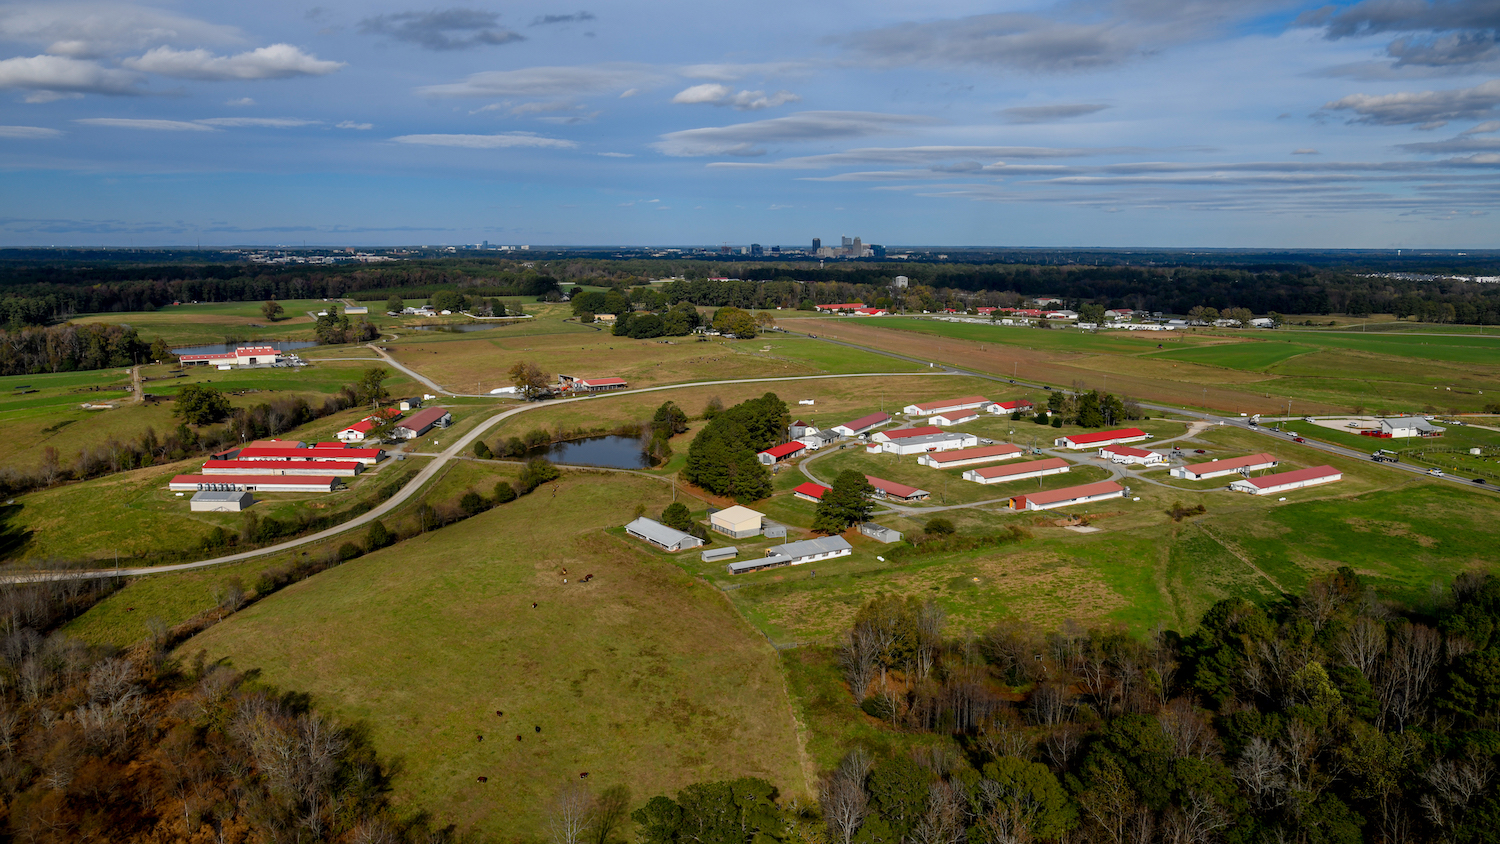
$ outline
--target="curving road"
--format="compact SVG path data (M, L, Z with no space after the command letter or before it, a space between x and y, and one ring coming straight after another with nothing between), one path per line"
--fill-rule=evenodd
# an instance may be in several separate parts
M942 376L947 372L933 373L862 373L846 375L825 375L732 379L683 383L617 391L611 393L530 403L495 414L461 437L437 456L397 493L371 510L337 526L306 536L258 549L192 562L162 566L81 571L38 572L0 577L3 582L34 582L48 580L148 575L189 570L238 562L279 553L328 539L368 524L395 510L413 496L451 460L457 458L488 430L505 419L529 411L573 403L599 400L621 395L640 394L688 388L739 384L851 378L917 376Z

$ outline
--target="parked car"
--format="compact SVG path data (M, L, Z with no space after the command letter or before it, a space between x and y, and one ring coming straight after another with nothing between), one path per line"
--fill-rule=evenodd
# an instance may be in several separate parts
M1199 454L1206 454L1206 450L1202 449L1196 449L1195 448L1194 453Z

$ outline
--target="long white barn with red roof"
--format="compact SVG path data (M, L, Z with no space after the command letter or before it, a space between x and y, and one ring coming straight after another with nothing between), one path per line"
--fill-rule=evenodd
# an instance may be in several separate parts
M1151 435L1137 428L1126 428L1083 434L1073 434L1054 439L1054 446L1071 449L1100 448L1111 445L1134 442L1150 439Z
M1343 475L1339 470L1327 465L1309 468L1265 475L1258 478L1247 478L1234 481L1230 485L1230 489L1257 495L1273 494L1305 487L1340 481Z
M186 354L179 356L180 362L185 365L207 364L212 365L237 365L241 366L277 363L281 358L281 353L273 347L267 346L238 347L232 352L220 353Z

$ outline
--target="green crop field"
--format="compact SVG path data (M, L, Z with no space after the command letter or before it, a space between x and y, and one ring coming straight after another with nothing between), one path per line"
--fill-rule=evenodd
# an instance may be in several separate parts
M648 480L617 477L607 484L572 476L510 505L332 569L261 601L182 645L182 654L203 650L282 687L309 691L318 706L366 726L381 754L406 760L396 783L399 796L465 828L523 836L541 833L540 809L558 787L586 772L597 787L628 784L635 804L698 780L746 775L764 776L793 797L809 794L789 703L773 650L717 593L635 543L600 532L629 520L638 502L658 511L670 501L665 488ZM595 576L588 585L575 582L585 572Z
M1204 364L1219 367L1255 371L1264 371L1275 365L1300 355L1315 351L1313 347L1290 341L1269 341L1214 344L1152 353L1154 357L1175 361Z

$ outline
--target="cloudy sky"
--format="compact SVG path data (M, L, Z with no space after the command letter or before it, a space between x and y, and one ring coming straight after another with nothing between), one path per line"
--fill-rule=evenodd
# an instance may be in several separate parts
M414 6L404 0L199 3L0 3L0 245L297 244L800 244L847 235L893 245L1313 247L1500 247L1500 0L1368 0L1342 5L1254 0L1087 0L717 4L676 0Z

